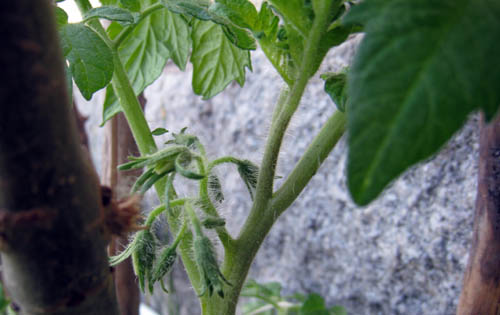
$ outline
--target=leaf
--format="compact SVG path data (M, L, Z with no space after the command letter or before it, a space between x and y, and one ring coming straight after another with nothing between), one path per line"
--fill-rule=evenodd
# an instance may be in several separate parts
M64 25L68 23L68 16L67 14L62 8L55 6L55 10L56 20L58 27Z
M325 308L325 304L324 299L319 295L314 293L309 295L308 296L306 300L300 309L300 315L330 315L328 310Z
M368 0L353 8L345 19L346 23L361 23L365 25L366 35L361 44L348 77L349 113L348 118L349 142L348 169L348 186L354 201L363 206L376 198L387 184L412 165L434 154L464 123L469 113L482 108L488 121L494 116L500 103L500 63L490 62L500 55L500 2L493 0L445 0L441 1L423 0L396 0L390 1Z
M123 25L128 25L136 23L138 16L137 14L133 14L128 10L116 7L108 6L101 6L103 7L94 8L88 11L85 15L85 20L93 18L101 18L106 19L111 21L115 21Z
M294 29L295 29L302 38L306 38L312 26L312 22L314 15L314 13L311 5L306 5L304 0L270 0L269 2L272 4L283 18L285 24L289 24Z
M64 62L64 66L66 82L68 97L69 101L73 99L73 80L71 72L66 63L67 62Z
M239 27L243 28L252 29L257 21L258 13L254 5L250 1L246 0L216 0L214 4L211 7L213 11L219 12L219 14L226 17L233 23Z
M186 65L191 44L190 39L190 31L187 22L180 16L167 10L160 10L153 13L140 22L123 42L119 49L119 56L124 65L134 90L137 95L141 93L145 88L156 80L161 74L169 56L179 68L184 70ZM122 110L111 86L106 90L106 96L103 108L103 124L113 116ZM117 23L112 23L108 31L117 34L121 29Z
M158 128L154 129L151 133L153 136L157 136L162 135L169 132L168 131L168 130L164 128Z
M112 77L114 68L112 53L110 49L100 37L89 28L82 24L67 24L60 27L59 31L62 44L63 53L70 64L70 70L75 82L85 99L90 100L93 93L105 87L110 81Z
M221 3L216 2L210 5L210 2L198 0L163 0L162 3L170 10L176 13L195 17L200 20L214 22L222 26L224 33L233 44L242 49L251 50L257 49L256 48L255 40L251 34L251 32L239 26L232 21L231 18L235 18L237 14L229 7Z
M249 52L240 49L232 44L224 34L221 26L209 21L203 21L195 20L192 32L193 50L191 58L193 65L193 79L192 83L194 92L206 99L210 98L220 92L233 80L236 80L242 87L245 81L245 67L251 68L251 64Z
M325 88L324 86L325 91L336 105L338 110L345 112L345 107L347 100L347 87L346 83L347 79L347 76L345 72L339 73L326 73L321 75L321 77L325 82Z
M196 17L198 19L207 21L211 19L211 15L208 12L208 8L210 4L210 1L198 0L162 0L162 4L163 3L167 9L175 13Z
M118 6L120 1L118 0L100 0L100 3L103 5L111 5Z
M127 9L131 11L137 12L141 10L141 3L138 1L140 0L119 0L122 7Z
M296 72L296 67L291 57L289 50L288 43L280 38L279 33L279 19L272 11L266 2L264 2L261 7L254 29L260 44L261 48L271 63L288 85L292 85Z

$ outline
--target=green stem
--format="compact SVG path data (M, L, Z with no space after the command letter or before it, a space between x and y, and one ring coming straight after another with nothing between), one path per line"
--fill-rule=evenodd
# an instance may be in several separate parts
M274 111L273 113L271 125L273 127L276 122L276 121L281 113L283 107L288 97L289 93L290 90L288 86L284 86L281 91Z
M337 111L327 121L301 158L291 173L282 185L273 196L270 208L277 212L278 216L282 214L292 203L302 191L310 180L316 173L318 169L345 132L346 118L344 113Z
M215 217L220 217L220 216L216 208L213 204L209 196L208 191L208 180L211 169L210 165L205 168L206 160L204 157L201 160L199 167L200 173L206 176L200 180L200 185L199 192L200 198L203 202L204 205L203 210L208 214ZM223 246L226 251L232 250L234 246L234 241L233 239L225 227L220 227L215 230ZM207 171L204 170L207 169Z
M149 214L145 224L148 227L150 227L158 216L165 211L166 211L166 205L162 205L156 208ZM170 207L174 207L179 206L184 204L187 200L186 198L179 198L181 199L177 199L170 202Z
M300 75L289 92L284 88L281 93L280 102L285 101L282 105L278 104L273 115L273 120L260 169L254 203L247 219L236 241L236 251L229 259L225 259L222 270L223 273L233 285L227 294L224 300L218 299L212 299L204 304L202 300L202 310L204 315L231 315L235 313L237 300L251 264L259 248L279 214L272 206L271 200L273 192L273 185L277 160L284 135L289 123L299 104L306 86L310 78L312 67L316 60L317 50L321 42L321 38L327 27L328 17L332 1L321 1L322 8L318 8L316 16L307 41L303 56Z
M183 220L183 224L180 230L177 234L176 237L171 245L171 247L177 247L181 240L182 240L187 229L187 220Z
M141 155L146 155L156 152L157 148L141 107L135 94L132 88L128 77L115 47L113 50L115 69L112 81L112 85L125 115ZM190 256L191 250L190 240L192 236L189 230L180 245L181 257L187 273L193 286L200 287L200 279L198 270L196 264ZM88 0L75 0L83 16L90 8L92 8ZM165 190L165 180L160 180L154 185L160 200L163 198ZM178 223L174 218L169 218L168 223L175 234L179 229ZM100 33L105 31L98 21L89 21Z
M116 37L113 41L113 48L118 49L125 39L141 21L151 14L161 9L165 9L165 7L160 3L151 6L142 11L137 22L135 24L125 27Z
M185 208L187 213L190 218L196 236L202 236L204 235L202 231L201 223L200 223L199 219L194 211L194 210L190 203L189 202L185 204Z
M112 48L115 67L112 82L113 87L121 105L141 154L144 155L154 153L157 149L157 148L141 107L139 102L132 88L126 72L116 50ZM89 21L89 24L93 29L100 34L104 34L104 36L109 42L109 38L101 24L97 20ZM93 7L88 0L75 0L76 3L83 15Z
M237 164L239 161L240 160L231 156L226 156L214 160L209 164L208 169L208 174L215 166L226 163L230 163Z
M115 69L112 84L121 106L137 144L141 155L151 154L156 152L157 148L150 130L145 118L139 102L134 92L130 83L126 72L121 62L117 52L115 50L114 55ZM163 191L160 191L158 195L163 196Z
M281 93L280 100L286 95L284 104L278 104L275 109L273 115L273 123L269 135L260 169L254 202L253 206L247 219L238 237L248 243L253 242L252 238L260 233L258 231L258 222L262 222L265 212L268 208L269 201L272 197L276 166L283 138L292 117L299 105L303 93L311 75L310 70L316 61L316 53L321 41L321 38L327 27L328 17L332 3L329 1L320 2L324 7L319 9L310 32L304 52L300 75L288 94L287 89L283 89Z
M245 297L256 298L261 300L269 304L270 304L276 309L281 311L282 309L282 307L278 305L278 303L267 297L263 295L257 294L251 294L245 295L247 294L241 294L241 296Z

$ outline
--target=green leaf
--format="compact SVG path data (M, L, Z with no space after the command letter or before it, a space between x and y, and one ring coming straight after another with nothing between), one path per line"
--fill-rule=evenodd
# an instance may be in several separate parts
M64 25L68 23L68 16L67 14L62 8L55 6L55 10L56 20L58 27Z
M291 25L291 29L295 29L302 38L306 38L307 37L312 26L312 22L314 15L314 13L311 5L307 5L305 0L270 0L269 2L272 4L283 18L285 24Z
M67 62L64 62L64 66L66 82L68 97L70 101L73 99L73 80L71 72L66 63Z
M329 311L325 308L325 304L324 299L319 295L314 293L309 295L308 296L306 300L300 309L300 315L330 315Z
M228 8L224 6L217 3L215 3L209 7L208 12L210 16L212 21L221 26L224 33L231 43L241 49L248 50L255 50L257 46L254 38L252 34L249 30L242 28L233 23L228 15L230 15Z
M264 2L261 7L257 20L254 26L254 31L256 34L261 48L269 60L287 84L291 85L295 77L296 67L290 55L288 43L280 38L279 33L279 19L273 12L266 2Z
M169 132L168 131L168 130L164 128L158 128L154 129L151 133L153 136L157 136L162 135Z
M251 50L256 49L256 43L250 31L233 22L232 18L244 24L238 14L232 10L232 7L227 6L223 3L219 3L217 2L210 5L210 2L197 0L163 0L162 3L170 10L176 13L195 17L200 20L207 21L211 21L221 25L224 33L233 44L242 49ZM252 7L254 6L250 3Z
M138 95L149 85L155 81L161 74L168 58L171 57L174 62L180 69L184 70L186 65L191 44L190 39L190 31L187 22L180 16L167 10L160 10L153 13L141 21L127 37L119 48L119 56L125 67L135 93ZM122 110L112 88L108 87L103 108L103 124L113 116ZM121 28L117 23L112 23L107 31L115 35L120 32Z
M321 77L325 82L325 88L324 86L325 91L336 105L338 110L345 112L345 106L347 102L347 76L345 72L339 73L326 73L321 75Z
M412 165L434 154L464 123L470 112L482 108L488 121L494 116L500 103L500 63L493 62L500 54L500 2L495 0L444 0L440 1L426 0L368 0L353 8L346 18L347 23L364 23L366 32L348 76L349 113L348 118L349 142L348 171L348 186L354 200L361 205L369 203L395 178Z
M192 34L193 48L191 59L193 66L193 79L192 83L195 94L202 95L206 100L222 91L232 80L236 80L242 87L245 81L245 67L251 68L251 64L249 52L240 49L232 44L224 34L221 26L209 21L200 21L198 20L194 22Z
M105 87L110 81L112 77L114 68L112 53L110 49L100 37L89 28L81 24L67 24L60 27L59 31L62 44L63 53L70 64L70 70L76 84L79 88L82 94L87 100L91 99L93 93Z
M317 56L315 60L316 61L312 66L310 76L314 75L320 67L321 63L328 52L331 48L339 45L345 42L350 35L358 30L358 28L354 26L348 26L338 25L331 29L323 36L318 49Z
M198 0L162 0L162 4L163 3L167 9L175 13L196 17L198 19L208 21L206 20L211 20L211 16L208 11L208 8L210 4L210 1Z
M100 3L103 5L109 5L118 6L120 1L118 0L100 0Z
M87 20L93 18L101 18L106 19L111 21L115 21L123 25L128 25L136 23L138 16L137 14L133 14L129 11L125 9L120 8L111 6L101 6L103 7L94 8L88 11L85 15L84 19Z
M252 29L257 21L258 13L254 5L250 1L246 0L216 0L214 4L212 4L211 9L216 12L223 16L227 17L230 21L239 27L243 28Z
M139 0L119 0L122 7L127 9L131 11L137 12L141 10L141 4Z

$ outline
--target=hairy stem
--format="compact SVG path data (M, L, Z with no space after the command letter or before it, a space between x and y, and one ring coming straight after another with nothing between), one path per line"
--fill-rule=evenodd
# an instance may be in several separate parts
M292 203L302 191L310 180L316 173L323 162L345 132L346 118L344 113L337 111L331 116L322 128L320 132L309 146L304 154L291 173L283 184L274 195L272 199L271 208L276 211L278 216L282 214Z
M285 132L293 115L297 109L306 86L311 76L310 70L314 64L321 38L327 28L328 14L332 5L331 1L320 2L323 7L319 9L308 37L301 67L300 75L293 85L290 91L283 89L278 104L275 109L271 128L260 169L254 202L249 215L236 241L235 252L225 257L222 269L223 274L227 277L232 286L223 299L215 297L207 301L202 301L202 311L204 315L231 315L235 313L237 301L251 264L260 246L276 219L283 211L276 211L271 200L273 193L273 184L278 156ZM316 172L317 168L309 167L303 171L311 171L310 175L304 176L304 186ZM328 149L322 150L318 149L313 150L319 152L322 157ZM319 136L318 142L324 143L323 136Z
M111 83L117 96L123 111L126 117L135 140L142 156L153 153L157 150L153 137L137 98L131 86L129 79L115 47L112 49L114 58L115 69ZM191 282L194 286L199 287L200 280L198 270L196 265L190 256L191 249L190 244L191 234L189 230L179 246L179 250L185 267ZM160 180L155 184L155 188L160 200L163 198L165 190L165 180ZM75 0L82 14L82 15L89 10L91 6L88 0ZM176 233L180 230L179 222L169 216L168 223L174 233ZM100 33L104 33L105 37L109 40L103 28L98 21L90 21L93 27Z

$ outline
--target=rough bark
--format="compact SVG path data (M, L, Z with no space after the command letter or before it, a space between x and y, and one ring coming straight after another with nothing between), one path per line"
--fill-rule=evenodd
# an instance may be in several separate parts
M480 145L479 168L473 242L466 271L457 314L462 315L478 314L485 315L495 315L500 314L500 116L486 126L482 118L480 138Z
M70 103L66 91L62 60L50 0L18 0L3 3L0 13L0 30L2 37L2 46L0 50L0 65L5 79L0 88L0 244L5 285L12 299L18 305L21 314L118 314L113 284L105 248L111 236L103 224L104 211L101 205L99 183L92 168L82 152Z

